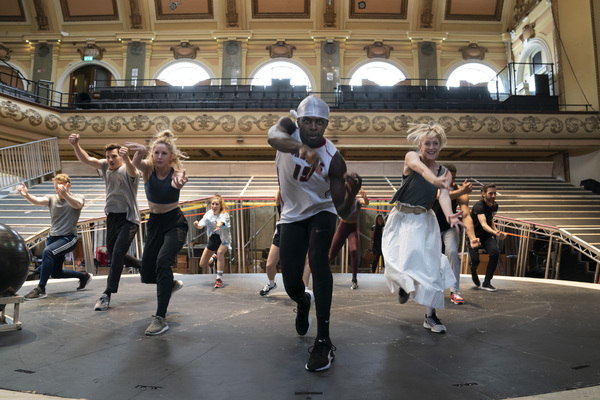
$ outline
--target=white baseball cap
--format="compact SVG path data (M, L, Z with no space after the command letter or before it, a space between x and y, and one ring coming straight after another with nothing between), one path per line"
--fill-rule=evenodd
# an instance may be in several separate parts
M303 117L316 117L325 119L329 121L329 115L330 109L326 102L319 98L313 95L310 95L303 100L299 105L297 111L291 109L290 112L296 119Z

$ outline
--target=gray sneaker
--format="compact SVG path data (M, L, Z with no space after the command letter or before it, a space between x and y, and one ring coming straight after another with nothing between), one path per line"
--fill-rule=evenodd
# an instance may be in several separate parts
M43 289L39 286L37 286L31 291L26 295L24 297L25 300L35 300L42 299L47 297L47 295L44 289Z
M172 294L180 290L183 286L183 282L180 280L174 280L173 283L172 292L171 292Z
M95 305L94 310L97 311L104 311L108 309L109 308L110 300L110 296L108 296L105 292L98 300Z
M167 331L169 328L165 318L158 316L153 316L153 319L151 323L147 329L146 328L145 335L147 335L152 336L161 334Z

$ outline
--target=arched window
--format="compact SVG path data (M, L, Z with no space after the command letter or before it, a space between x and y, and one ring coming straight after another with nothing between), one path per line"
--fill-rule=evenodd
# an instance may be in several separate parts
M446 87L471 86L486 84L490 93L496 93L496 85L498 85L498 92L504 93L504 84L500 78L497 83L495 79L498 72L485 64L473 62L469 62L450 69L447 74L446 81Z
M373 82L381 86L392 86L407 78L407 75L397 67L388 62L376 61L371 61L361 66L352 73L351 74L349 84L353 86L360 86L363 84L363 80Z
M313 86L310 78L306 71L302 68L294 63L287 61L275 61L273 62L269 62L258 69L251 77L251 85L256 86L267 86L272 85L272 80L289 80L289 83L293 86L306 86L308 91L311 91Z
M546 87L542 89L545 92L549 92L553 82L551 60L551 52L545 41L539 38L527 39L527 41L516 65L516 94L532 94L537 93L535 75L548 75L547 82L544 83Z
M159 80L164 81L173 86L192 86L201 81L211 79L211 76L206 68L197 63L186 61L177 61L170 64L160 71L155 78Z

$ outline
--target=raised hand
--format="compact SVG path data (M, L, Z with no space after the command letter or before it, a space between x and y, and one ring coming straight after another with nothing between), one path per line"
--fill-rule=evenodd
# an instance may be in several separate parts
M129 148L127 147L121 147L118 152L120 157L123 158L128 157Z
M79 144L80 136L79 134L75 133L71 133L69 136L68 140L71 145L74 146L78 144Z
M21 186L18 187L17 190L20 195L24 197L28 195L28 190L24 183L22 183Z

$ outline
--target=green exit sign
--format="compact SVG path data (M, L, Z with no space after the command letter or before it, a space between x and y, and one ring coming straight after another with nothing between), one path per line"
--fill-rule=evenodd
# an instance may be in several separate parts
M87 61L93 61L94 57L93 59L93 56L84 56L84 59L82 60Z

